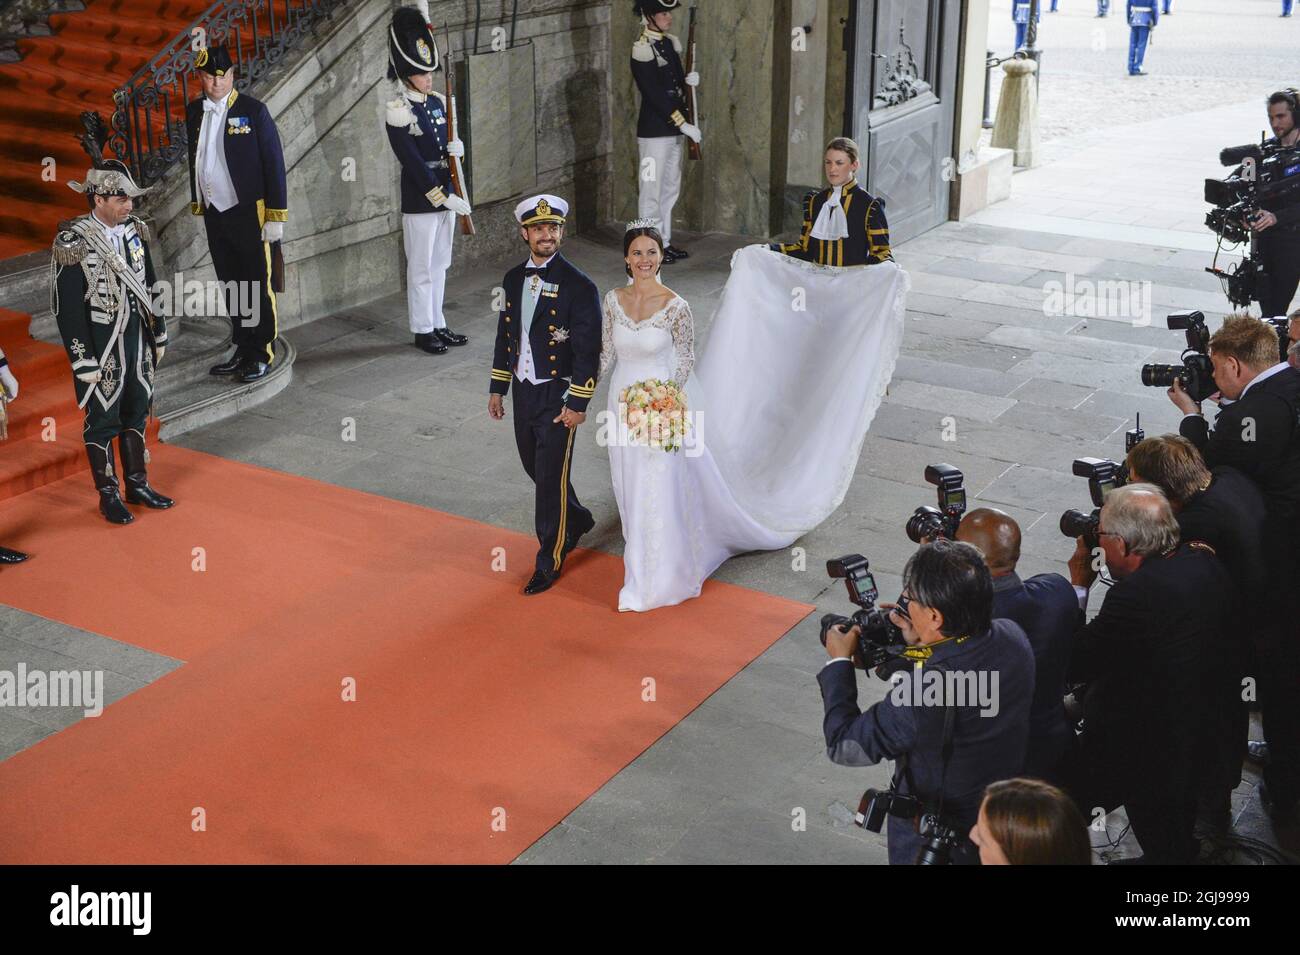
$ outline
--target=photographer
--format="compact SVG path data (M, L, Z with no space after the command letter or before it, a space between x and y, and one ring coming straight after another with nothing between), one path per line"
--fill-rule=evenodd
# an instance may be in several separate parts
M1258 235L1258 248L1264 272L1258 291L1258 299L1263 317L1286 315L1300 279L1300 198L1289 196L1262 203L1259 211L1244 223ZM1296 147L1300 142L1300 96L1294 88L1275 92L1268 98L1268 118L1274 137L1263 144L1263 149Z
M1270 518L1278 528L1273 549L1265 548L1269 559L1282 558L1281 550L1293 550L1300 509L1300 434L1297 429L1297 416L1300 412L1300 372L1278 359L1278 337L1273 327L1247 314L1228 315L1221 326L1208 340L1214 380L1226 402L1220 410L1212 430L1177 378L1168 392L1170 399L1185 415L1178 430L1199 449L1208 467L1234 466L1255 482L1264 494Z
M972 865L977 855L966 834L976 821L983 789L991 782L1018 775L1024 760L1034 676L1033 656L1023 632L1012 621L992 620L992 580L980 553L969 544L940 540L921 546L905 566L903 594L890 616L910 647L908 665L885 698L863 713L858 709L854 656L859 628L832 627L827 634L828 661L818 675L825 708L824 731L829 759L841 765L868 766L887 759L897 761L891 791L918 797L923 813L935 813L958 834L952 861ZM890 864L913 864L926 841L914 819L889 815L888 846ZM919 693L907 693L909 677L934 677L944 682L947 706ZM961 681L992 689L991 697L983 701L955 699L945 688Z
M1227 629L1238 597L1224 567L1206 543L1180 542L1178 525L1163 493L1151 484L1130 484L1107 493L1098 526L1099 547L1115 583L1096 617L1078 635L1068 675L1072 683L1086 683L1083 732L1071 761L1067 787L1086 816L1124 804L1133 831L1144 852L1143 861L1150 864L1186 864L1194 861L1198 851L1194 836L1198 750L1207 744L1207 725L1202 701L1211 682L1215 646ZM1079 537L1070 564L1072 578L1086 605L1087 590L1098 576L1089 544Z
M993 617L1012 620L1025 632L1035 659L1035 691L1030 713L1030 727L1024 773L1029 776L1055 781L1061 762L1074 739L1074 731L1067 718L1064 705L1066 671L1079 621L1078 599L1069 581L1057 573L1042 574L1023 580L1015 573L1021 550L1021 530L1012 517L997 509L979 508L966 513L957 529L956 539L973 545L981 551L993 578Z
M1217 832L1228 828L1231 793L1241 781L1242 758L1250 717L1240 688L1255 652L1252 643L1285 612L1279 588L1259 543L1271 534L1264 499L1258 488L1237 469L1223 465L1209 472L1196 448L1184 437L1167 435L1145 439L1132 448L1126 461L1130 482L1154 484L1166 494L1179 526L1181 541L1201 540L1213 547L1243 599L1234 612L1234 624L1219 642L1221 680L1210 702L1217 718L1214 729L1215 758L1204 760L1203 814Z

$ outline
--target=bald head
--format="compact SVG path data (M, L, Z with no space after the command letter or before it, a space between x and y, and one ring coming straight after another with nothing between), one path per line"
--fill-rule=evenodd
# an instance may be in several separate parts
M1004 512L993 508L977 508L964 515L955 536L957 540L971 544L980 550L993 577L1003 576L1014 572L1020 555L1021 543L1021 531L1014 519Z

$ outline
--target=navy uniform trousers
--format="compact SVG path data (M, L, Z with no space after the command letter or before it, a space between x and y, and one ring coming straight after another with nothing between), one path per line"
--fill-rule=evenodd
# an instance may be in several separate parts
M269 363L273 362L273 344L278 333L275 297L271 287L270 245L261 239L262 228L256 204L239 203L222 213L212 206L206 206L203 215L209 248L218 280L224 284L227 313L232 323L232 340L239 357Z
M536 533L540 544L535 569L557 573L562 565L564 539L594 526L594 517L578 500L571 481L572 456L576 432L553 420L560 415L568 382L558 379L538 385L514 377L511 383L514 428L521 463L536 487L535 516Z

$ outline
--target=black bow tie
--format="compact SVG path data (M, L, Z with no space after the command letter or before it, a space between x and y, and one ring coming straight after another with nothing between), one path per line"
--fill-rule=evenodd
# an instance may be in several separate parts
M549 265L541 267L525 267L525 277L537 276L544 280L548 278L549 270Z

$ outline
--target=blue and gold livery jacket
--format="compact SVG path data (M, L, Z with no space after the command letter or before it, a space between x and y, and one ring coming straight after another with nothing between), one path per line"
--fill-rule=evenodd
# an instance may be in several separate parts
M94 387L99 402L107 408L120 396L122 385L134 375L151 392L155 352L168 343L165 317L153 308L154 267L148 245L150 234L145 222L134 216L128 217L122 238L125 252L123 258L136 286L147 293L145 300L111 267L87 236L104 236L103 228L88 213L71 221L56 236L52 247L52 305L73 376L100 371L102 381L93 386L77 380L73 381L80 404L87 389ZM127 368L128 346L139 336L147 347L133 348L138 368ZM125 305L125 320L119 328L119 313Z
M636 135L641 138L680 136L679 127L685 123L686 95L685 75L680 55L682 43L674 36L654 31L646 28L633 46L631 60L632 73L641 95L641 103Z
M884 202L861 188L854 179L843 186L810 193L804 198L804 220L799 242L785 244L773 243L770 248L790 256L823 265L842 266L858 266L892 260ZM848 237L838 240L823 240L811 237L811 231L824 205L835 193L844 211L849 231Z
M584 412L595 391L601 347L602 323L600 300L596 286L588 276L557 253L548 264L536 310L532 318L529 340L537 377L570 380L564 405L576 412ZM507 272L503 285L506 298L505 308L500 311L489 393L504 395L508 393L519 359L523 324L521 317L526 264L521 264Z
M403 98L389 102L386 113L386 129L389 143L401 167L401 210L404 215L446 211L442 204L451 192L450 158L447 153L448 133L447 112L443 97L435 92L427 95L407 89Z
M277 127L265 103L233 89L228 97L222 139L228 171L240 204L256 204L259 210L259 223L287 221L287 187L285 162ZM196 182L196 157L203 117L203 97L187 104L186 123L188 142L188 159L192 214L201 215L204 210L199 198Z

